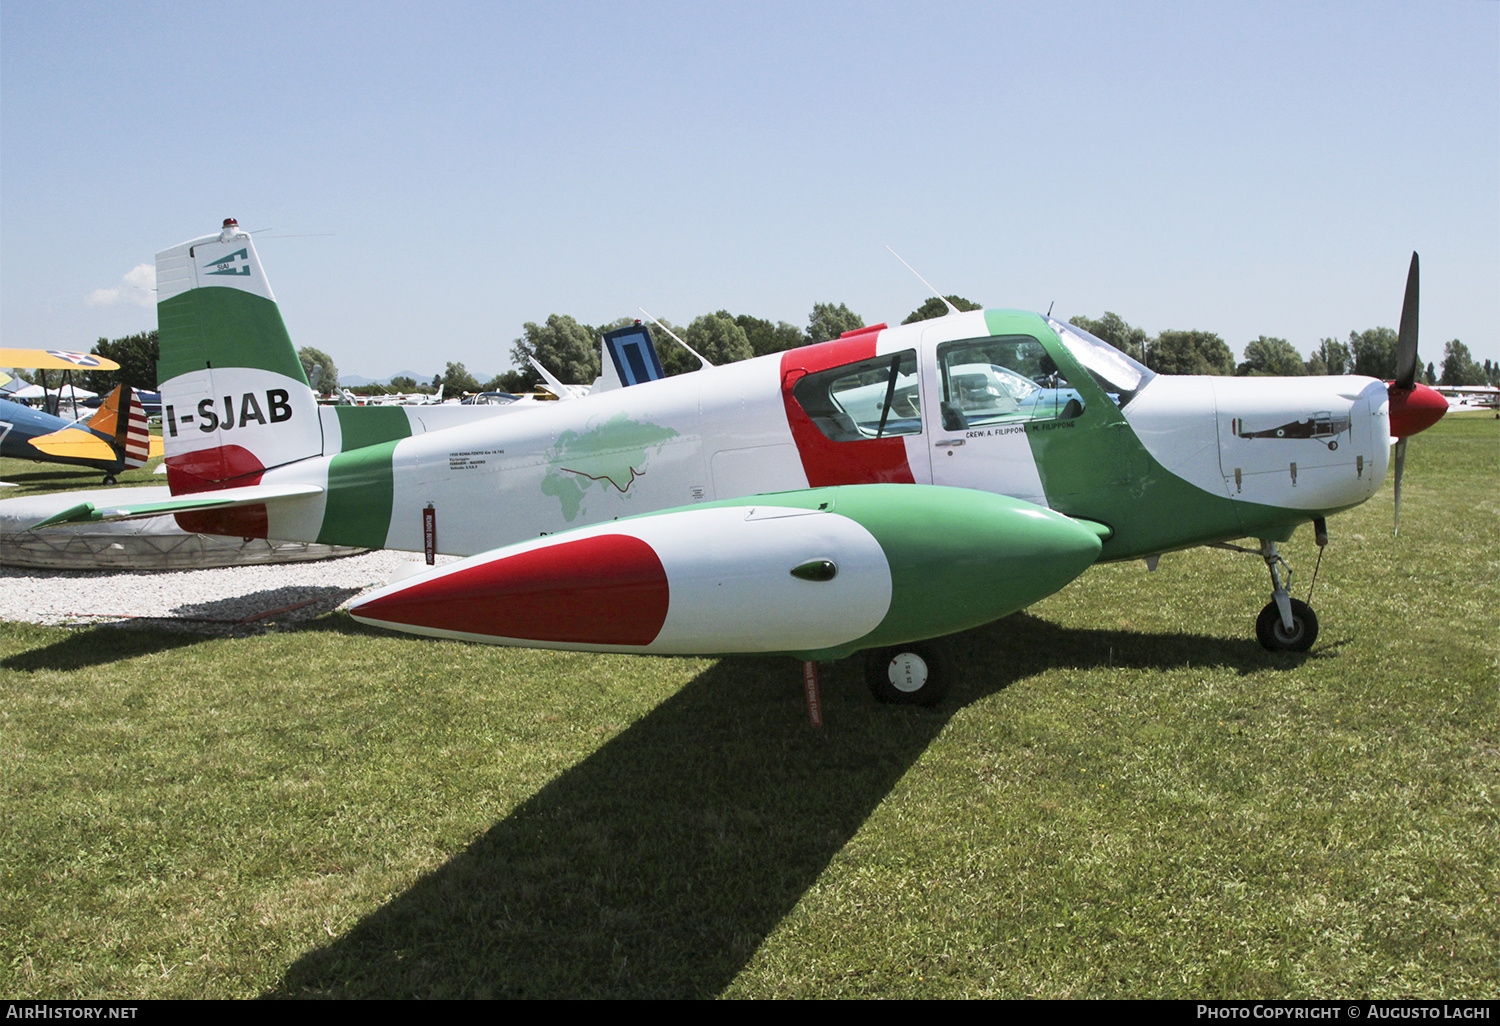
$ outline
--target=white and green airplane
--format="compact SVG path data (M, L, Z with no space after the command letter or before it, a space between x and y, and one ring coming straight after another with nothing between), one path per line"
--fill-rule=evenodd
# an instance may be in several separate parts
M785 654L811 662L872 649L870 686L885 700L933 703L947 687L932 639L995 620L1055 592L1092 565L1243 538L1258 539L1273 585L1256 632L1268 649L1307 650L1318 633L1313 610L1288 595L1276 546L1298 527L1365 502L1382 485L1397 437L1397 487L1406 437L1436 421L1448 404L1416 382L1416 256L1412 260L1395 383L1354 376L1268 379L1158 375L1085 331L1043 315L1007 310L963 312L900 327L874 326L800 349L501 415L506 407L319 407L304 375L250 237L229 220L222 230L157 255L164 433L172 501L65 511L53 523L173 513L186 530L466 556L382 588L352 607L358 620L419 634L520 646L653 654Z

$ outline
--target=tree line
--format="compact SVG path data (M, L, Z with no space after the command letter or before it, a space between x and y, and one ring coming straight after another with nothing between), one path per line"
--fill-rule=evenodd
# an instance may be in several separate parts
M1158 373L1179 374L1300 376L1357 374L1390 381L1395 375L1397 332L1384 326L1350 333L1347 342L1334 338L1323 338L1306 360L1286 339L1261 336L1245 345L1243 360L1237 363L1229 346L1218 335L1210 332L1167 330L1152 338L1141 328L1133 327L1111 311L1096 319L1076 315L1070 321L1121 350ZM1422 376L1428 385L1500 385L1500 362L1477 363L1464 343L1456 339L1446 342L1440 368L1429 361Z
M1163 374L1300 376L1357 374L1388 380L1395 376L1397 333L1385 327L1351 332L1347 342L1325 337L1306 360L1286 339L1261 336L1247 344L1240 362L1217 333L1195 330L1165 330L1153 337L1109 311L1101 317L1074 316L1070 321ZM816 304L805 331L785 322L772 323L746 315L734 316L723 310L700 316L684 328L667 327L715 365L793 348L864 326L863 319L843 304ZM543 323L528 322L510 352L517 366L525 368L531 356L564 382L589 382L599 375L598 335L632 322L628 317L600 327L588 327L565 315L553 315ZM1465 344L1456 339L1446 344L1440 369L1429 363L1424 374L1428 384L1463 385L1500 383L1500 362L1476 363ZM648 325L668 375L697 369L694 358L653 325ZM520 369L496 378L492 388L509 391L523 390L535 375ZM903 325L945 314L944 302L934 296L902 321ZM979 309L981 305L955 295L946 297L958 310ZM463 366L449 364L450 372Z
M645 323L668 377L698 369L698 361L670 336L675 335L715 366L780 352L828 339L865 326L863 319L842 303L818 303L813 306L805 329L785 321L773 322L746 314L732 315L726 309L698 316L686 326ZM600 335L637 322L628 316L600 326L587 326L567 315L552 314L542 323L528 322L523 325L523 335L515 340L509 354L517 369L498 376L485 388L504 391L523 391L537 378L528 358L533 358L564 383L591 383L601 373ZM447 383L449 392L454 391L454 371L463 372L462 364L448 364L448 370L433 383Z
M1240 362L1218 334L1199 330L1167 330L1152 336L1110 311L1100 317L1074 316L1069 320L1161 374L1301 376L1356 374L1387 380L1394 378L1397 334L1386 326L1350 332L1348 339L1324 338L1306 359L1285 339L1261 336L1246 345ZM451 362L427 384L406 376L391 379L390 387L403 392L434 392L442 385L447 396L480 391L524 392L534 387L538 378L527 358L532 357L564 383L587 384L600 374L599 335L635 322L628 316L599 326L586 325L567 315L553 314L541 322L526 322L509 351L516 368L480 382L461 362ZM699 316L685 326L662 323L715 366L784 351L866 326L862 318L843 303L817 303L804 327L721 310ZM120 371L75 374L83 388L103 394L120 382L151 391L157 388L158 331L154 330L111 340L100 338L90 351L120 364ZM1428 362L1422 377L1429 385L1500 385L1500 361L1475 362L1466 344L1455 338L1445 344L1441 363ZM297 351L312 388L321 392L335 392L339 373L331 356L313 347L302 347ZM699 363L657 325L647 325L668 376L696 370ZM904 318L903 325L943 315L948 308L935 296ZM55 387L62 372L17 371L23 379ZM956 295L945 297L958 310L978 310L981 305ZM381 392L380 386L367 386L353 392Z

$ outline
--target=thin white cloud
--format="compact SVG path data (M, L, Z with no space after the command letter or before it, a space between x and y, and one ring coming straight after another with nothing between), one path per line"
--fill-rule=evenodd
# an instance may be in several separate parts
M137 265L123 276L120 284L113 287L93 290L84 298L87 306L104 306L126 304L149 308L155 304L155 269L153 264L143 263Z

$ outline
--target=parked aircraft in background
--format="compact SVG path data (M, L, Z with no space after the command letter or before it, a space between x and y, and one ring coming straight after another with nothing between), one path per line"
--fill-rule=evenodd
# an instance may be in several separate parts
M941 658L927 640L992 621L1058 590L1098 560L1154 559L1166 551L1253 537L1271 575L1273 596L1257 620L1257 637L1270 649L1307 650L1319 629L1312 609L1289 596L1276 544L1310 521L1324 537L1324 518L1368 500L1383 483L1396 435L1398 488L1406 439L1441 417L1447 402L1415 383L1417 269L1414 255L1400 334L1400 375L1390 384L1363 377L1240 378L1160 376L1083 330L1044 315L1002 309L958 313L895 328L880 324L799 349L584 396L462 426L424 417L453 407L385 408L316 407L249 237L228 221L223 231L159 253L157 267L168 473L172 501L104 510L84 503L55 522L173 513L187 530L448 553L468 557L386 586L352 608L357 619L409 632L501 644L654 654L784 653L811 662L869 650L870 686L882 699L927 703L942 697ZM1262 428L1307 423L1312 430L1262 437ZM232 277L212 273L230 255L242 270ZM1341 424L1335 449L1316 426Z
M150 435L145 411L134 390L127 386L117 386L88 420L74 422L7 400L0 400L0 455L27 460L93 468L104 473L103 484L113 484L117 473L143 466L150 458L163 455L162 440Z
M368 396L365 405L435 405L443 403L444 386L440 385L435 393L390 393Z
M42 389L43 410L34 409L11 399L0 398L0 455L32 461L88 467L104 472L104 484L113 484L117 473L144 465L147 459L164 454L161 439L151 439L141 393L127 386L118 386L101 401L94 393L72 387L70 374L76 370L104 371L119 370L119 363L95 354L68 351L6 348L0 350L0 367L64 371L56 397ZM55 416L65 394L71 399L70 406L93 405L99 408L85 423Z
M1463 412L1481 410L1494 411L1500 408L1500 388L1493 386L1440 386L1436 388L1447 400L1451 412Z
M73 386L72 373L77 370L96 371L119 370L119 364L109 359L95 354L58 350L0 348L0 367L19 369L49 371L54 370L63 372L56 398L44 387L41 394L45 411L57 415L63 394L67 392L75 408L81 400L97 398L96 393ZM16 399L16 392L12 391L11 397Z

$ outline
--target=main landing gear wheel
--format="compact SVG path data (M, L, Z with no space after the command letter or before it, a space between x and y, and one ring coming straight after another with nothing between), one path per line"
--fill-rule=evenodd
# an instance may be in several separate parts
M945 654L939 646L925 643L918 643L874 650L868 653L866 661L866 681L875 699L888 703L933 706L940 702L948 692L951 675Z
M1305 652L1309 650L1317 638L1319 626L1316 614L1310 606L1298 599L1290 599L1292 625L1290 631L1284 624L1277 603L1273 600L1264 607L1257 618L1256 627L1257 638L1263 647L1271 651Z

